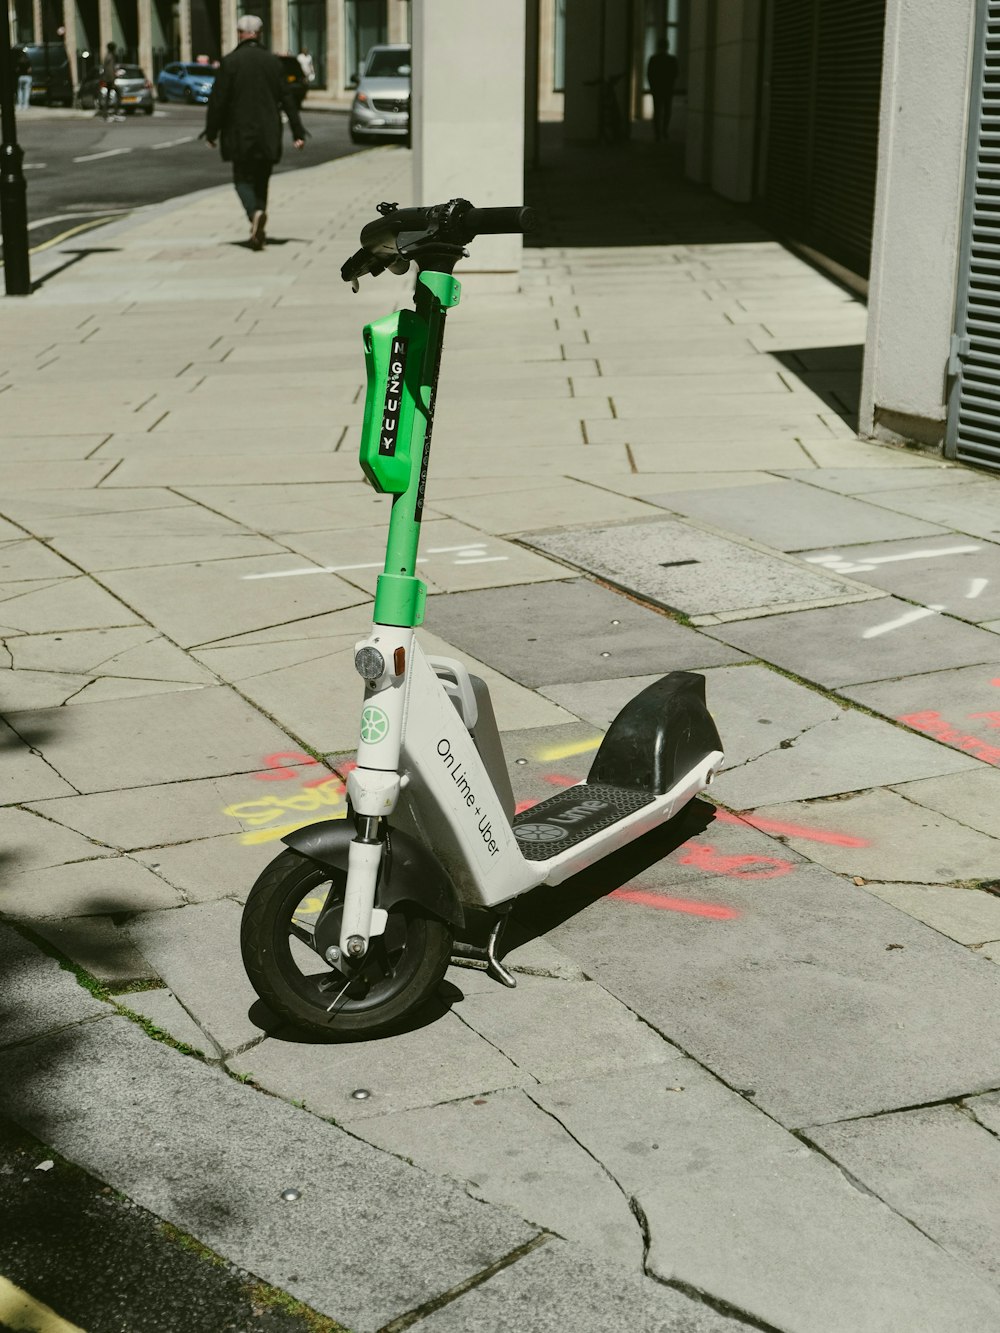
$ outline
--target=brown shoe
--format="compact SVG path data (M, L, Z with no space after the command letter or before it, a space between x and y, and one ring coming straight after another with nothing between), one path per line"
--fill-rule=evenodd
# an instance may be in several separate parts
M265 211L257 210L253 215L250 232L250 245L253 250L261 250L265 247L266 241L265 229L267 217Z

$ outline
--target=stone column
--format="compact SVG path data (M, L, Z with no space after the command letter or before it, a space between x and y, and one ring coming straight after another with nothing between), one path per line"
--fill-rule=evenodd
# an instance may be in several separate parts
M113 0L99 0L98 9L98 22L100 38L96 55L99 64L103 58L108 43L115 40L113 14Z
M416 204L434 204L460 195L478 206L520 205L523 201L525 0L413 0L413 98L414 190ZM485 236L477 240L463 271L508 275L508 285L516 287L522 244L520 236ZM476 49L486 54L484 59L469 58Z
M139 63L148 78L152 81L153 71L153 29L152 0L137 0L138 53Z
M289 40L289 20L287 0L271 0L271 17L270 48L274 53L283 54L290 51Z
M237 0L220 0L220 42L221 52L225 53L233 49L237 43L236 23L238 17Z
M82 71L77 69L77 51L78 47L76 15L76 0L64 0L62 21L64 29L64 41L69 63L71 79L75 88L81 80Z
M326 93L328 97L339 99L343 97L343 0L327 0L326 11Z
M178 37L181 61L186 63L192 61L191 10L191 0L179 0L178 9Z
M408 0L388 0L387 23L388 42L392 44L404 44L409 40L408 31L408 19L410 7Z

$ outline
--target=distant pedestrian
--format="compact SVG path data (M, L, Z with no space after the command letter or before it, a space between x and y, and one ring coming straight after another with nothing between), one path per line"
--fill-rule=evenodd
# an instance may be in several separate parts
M116 84L119 67L117 48L113 42L108 42L102 62L101 81L102 85L101 104L97 113L107 119L111 114L117 119L125 119L120 107L120 99Z
M656 50L649 60L647 66L647 80L653 99L654 113L653 118L655 141L667 140L672 110L673 97L678 74L679 62L669 51L669 44L666 38L661 38L657 44Z
M208 102L204 137L212 149L221 135L222 160L232 163L234 186L250 222L250 246L256 250L264 249L268 187L273 166L280 160L282 145L281 110L288 120L295 148L303 149L306 135L298 107L287 85L279 59L259 45L263 22L255 15L245 15L237 21L238 46L222 59Z
M302 46L297 56L297 59L306 80L309 85L313 85L316 80L316 76L314 62L308 49Z
M32 68L31 63L24 49L20 47L15 50L17 81L17 109L28 109L30 105L30 100L32 85Z

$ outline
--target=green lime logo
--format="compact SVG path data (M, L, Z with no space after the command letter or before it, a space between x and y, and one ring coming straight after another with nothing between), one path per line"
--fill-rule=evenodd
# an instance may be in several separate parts
M390 724L387 716L384 711L375 706L369 705L363 709L361 721L361 738L365 743L372 744L382 741L388 733Z

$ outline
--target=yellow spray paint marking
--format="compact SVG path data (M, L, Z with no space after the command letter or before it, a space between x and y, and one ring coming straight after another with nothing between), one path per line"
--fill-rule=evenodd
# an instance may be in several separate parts
M62 1318L49 1307L37 1300L5 1278L0 1276L0 1326L18 1333L84 1333L81 1329Z
M240 839L244 845L255 845L280 839L288 833L317 821L317 818L342 818L346 814L345 787L341 779L333 775L322 783L301 788L287 795L266 796L256 800L240 802L224 807L223 813L253 827ZM287 815L313 813L314 818L300 818L289 822Z
M545 749L538 752L537 757L541 762L551 762L595 751L599 746L603 738L599 736L593 739Z

